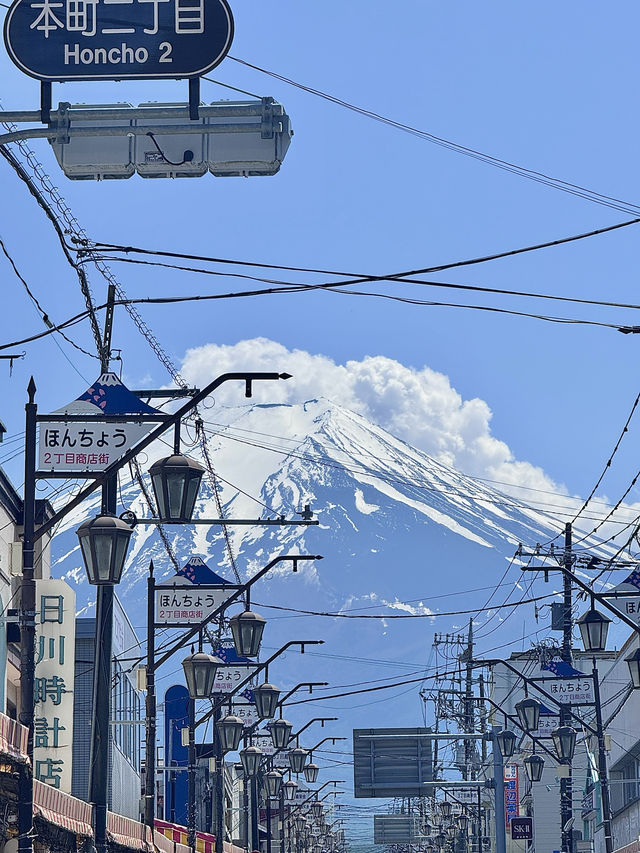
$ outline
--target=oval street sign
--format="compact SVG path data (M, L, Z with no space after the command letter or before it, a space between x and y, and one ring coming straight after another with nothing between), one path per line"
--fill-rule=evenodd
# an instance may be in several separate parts
M15 0L6 16L4 27L4 39L10 58L25 73L42 81L147 79L199 77L219 64L229 51L233 37L233 17L226 0Z

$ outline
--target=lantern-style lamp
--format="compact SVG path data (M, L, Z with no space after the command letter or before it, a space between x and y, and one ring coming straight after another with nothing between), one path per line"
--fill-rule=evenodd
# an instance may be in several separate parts
M291 738L292 724L286 720L282 719L276 719L268 726L270 732L273 745L277 750L286 749Z
M468 827L469 823L469 819L468 815L464 813L459 814L455 819L457 825L462 832L466 834Z
M263 753L261 749L252 745L240 750L240 756L245 776L249 778L256 776L259 768L260 762L263 756Z
M305 829L306 823L305 819L303 815L299 814L294 818L294 822L295 828L298 833Z
M515 733L507 729L503 729L497 733L496 738L499 750L503 758L508 758L512 757L515 751L517 740Z
M516 703L515 707L521 726L528 732L536 731L538 728L541 703L536 699L530 697L526 697Z
M640 646L630 655L624 658L628 665L632 683L634 689L640 689Z
M223 752L232 752L238 749L244 730L244 723L242 719L234 715L227 715L215 724L218 731Z
M199 488L205 470L198 462L181 454L175 454L155 462L149 470L160 519L183 521L187 522L192 519Z
M300 747L297 747L289 751L288 755L290 767L293 773L298 774L303 772L308 755L308 751Z
M439 804L440 814L441 812L442 817L446 819L450 817L452 809L452 803L446 800L442 800Z
M197 652L184 659L182 663L184 670L187 688L191 699L202 699L209 698L212 692L218 667L223 666L223 662L218 658L202 652Z
M322 817L323 813L323 804L319 801L312 802L310 807L313 818L317 819Z
M298 788L298 784L294 780L290 780L282 784L282 789L284 790L284 794L285 800L290 802L294 800Z
M544 759L540 756L536 754L533 754L524 759L525 769L528 777L531 782L537 782L541 779L544 767Z
M274 717L276 712L277 706L281 690L274 685L266 682L253 688L253 695L256 708L258 715L261 719L270 719Z
M259 654L260 645L266 622L262 616L247 609L243 612L235 615L229 620L229 625L237 654L242 657L255 657Z
M305 765L303 769L304 775L306 782L312 784L316 782L318 777L319 770L319 766L312 762L310 762Z
M264 775L264 781L266 788L268 798L277 798L279 794L283 779L281 774L277 771L271 770Z
M605 650L608 631L612 620L593 607L584 613L577 621L585 651L593 653L597 652L601 652Z
M121 579L132 529L129 524L114 515L103 514L83 522L77 530L78 537L89 583L95 585L117 585Z
M553 730L551 734L558 757L561 761L572 761L575 751L577 734L576 730L569 726L561 726Z

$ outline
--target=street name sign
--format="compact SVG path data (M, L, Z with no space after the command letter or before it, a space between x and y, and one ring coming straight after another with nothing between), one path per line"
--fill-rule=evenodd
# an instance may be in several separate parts
M640 570L634 570L626 579L607 592L614 595L607 595L606 598L610 605L614 607L622 613L636 622L640 623ZM623 593L618 597L614 593Z
M39 427L38 468L40 473L66 472L75 477L89 477L95 472L103 471L137 444L158 422L157 417L162 413L143 402L130 391L113 372L102 374L85 393L52 414L61 416L55 420L40 420ZM70 420L65 416L79 417L83 415L89 416L86 421Z
M198 625L204 621L224 604L238 589L238 585L220 586L208 586L189 584L178 584L168 582L157 585L155 591L155 609L156 626L183 626Z
M14 0L6 16L4 27L4 40L10 59L25 73L42 81L146 79L199 77L218 65L229 51L233 37L233 17L226 0Z

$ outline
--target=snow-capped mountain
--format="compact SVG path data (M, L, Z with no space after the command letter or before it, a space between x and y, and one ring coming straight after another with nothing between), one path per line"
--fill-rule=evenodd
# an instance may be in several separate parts
M217 471L224 516L232 519L275 518L298 519L308 503L319 522L318 526L232 526L227 529L240 576L244 581L275 556L287 553L322 554L323 562L302 563L296 575L285 562L252 589L252 600L258 604L346 614L423 614L478 609L502 574L520 541L529 545L548 540L559 531L546 516L480 482L448 468L363 418L326 400L312 400L300 405L264 405L208 409L204 423L210 452ZM289 652L282 677L288 684L306 679L343 684L368 679L425 668L432 632L464 626L469 616L397 620L329 618L265 608L269 623L264 646L277 647L288 639L326 639L321 653L338 657L299 657ZM128 564L118 593L137 627L145 624L145 579L150 558L154 560L158 580L174 573L155 526L138 524L133 535ZM180 562L197 553L229 581L234 579L220 526L166 527ZM54 574L78 582L78 601L83 610L90 609L94 594L86 581L74 532L80 520L98 510L88 502L65 520L54 541ZM136 483L122 484L121 507L132 510L141 518L149 514ZM210 482L204 480L197 508L199 518L215 518L219 515ZM412 719L419 709L414 701L402 715ZM492 603L503 601L510 587L500 588ZM167 450L159 444L153 452L162 456ZM498 626L500 617L493 615L492 629ZM196 444L186 452L198 457ZM513 585L517 571L504 580ZM357 667L348 661L363 658ZM530 607L526 614L534 629ZM480 615L480 629L487 615Z

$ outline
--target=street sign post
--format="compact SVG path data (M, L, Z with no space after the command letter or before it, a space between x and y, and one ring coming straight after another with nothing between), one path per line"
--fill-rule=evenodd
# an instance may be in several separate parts
M233 37L233 18L227 0L91 0L15 0L7 14L4 27L5 44L10 58L24 73L42 81L196 78L206 73L219 64L229 51Z

